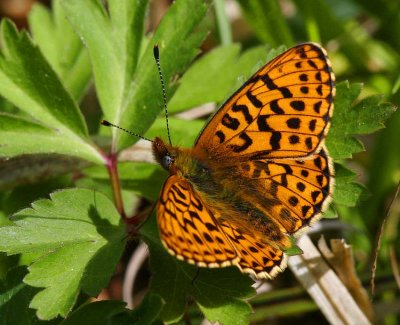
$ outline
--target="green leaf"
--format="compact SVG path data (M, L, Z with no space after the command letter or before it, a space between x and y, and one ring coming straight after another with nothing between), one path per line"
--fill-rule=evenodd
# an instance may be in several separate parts
M198 52L198 47L204 38L206 33L196 30L198 26L205 16L207 8L203 1L197 0L178 0L172 4L160 23L153 37L146 48L137 67L134 78L134 86L131 87L122 108L118 113L118 117L117 121L121 121L122 126L131 130L136 130L137 133L142 134L150 127L159 113L163 106L163 102L160 82L153 56L153 45L158 43L160 51L161 65L166 83L167 98L171 98L174 88L173 84L169 81L184 71ZM115 134L117 137L118 148L124 148L131 144L136 140L129 136L120 132Z
M47 196L48 194L61 188L71 187L73 183L68 175L63 177L55 177L51 179L47 180L43 179L32 184L25 185L16 187L11 190L5 192L2 209L8 216L10 216L19 211L29 206L32 202L36 200ZM11 225L12 223L10 220L9 222ZM41 162L44 164L46 162Z
M38 3L34 5L28 16L29 26L33 36L41 51L59 77L74 99L78 101L82 98L86 91L91 80L91 68L88 54L81 41L65 17L65 14L60 4L60 0L52 0L52 10L50 11L44 6Z
M294 243L291 244L294 246L290 247L284 251L285 254L289 256L293 256L303 254L303 250Z
M323 214L323 218L330 219L334 219L338 217L338 214L333 204L330 204L328 208Z
M128 87L133 79L133 74L138 63L142 44L143 33L146 16L146 12L148 0L132 1L111 0L109 3L110 17L113 24L113 36L119 40L122 51L121 53L123 57L118 59L124 62L126 73L125 80L125 86Z
M119 325L128 325L132 324L139 325L143 325L162 324L157 321L163 302L162 302L160 297L149 292L143 299L139 307L132 310L125 309L125 303L118 301L98 301L93 303L85 304L73 312L65 320L60 323L60 325L87 325L85 324L108 325L112 324Z
M120 217L112 202L102 194L94 191L82 189L71 189L53 193L50 200L39 200L33 203L31 208L25 209L15 214L12 219L15 225L0 228L0 250L9 254L28 253L36 253L42 256L29 267L29 274L24 278L24 282L34 287L45 288L34 297L30 306L37 310L38 317L42 319L50 319L60 315L65 317L72 308L80 290L92 296L96 296L107 283L123 250L125 233Z
M336 95L334 103L335 104L331 127L328 134L326 141L327 148L329 149L330 156L335 159L351 158L353 153L362 151L364 148L361 142L353 137L353 129L347 125L355 122L345 118L351 109L352 104L360 94L362 88L362 84L357 84L349 85L346 81L337 85L336 90Z
M102 193L107 196L110 200L114 200L114 195L113 190L111 186L109 178L103 180L99 179L95 179L87 177L83 177L76 181L75 182L75 186L79 188L91 189ZM135 191L131 190L127 188L122 188L121 191L122 199L124 206L125 211L136 211L141 202L141 196L136 195Z
M295 0L294 4L297 8L301 18L305 18L298 22L297 26L304 25L307 32L306 39L316 42L322 43L326 43L334 39L340 39L344 37L346 41L341 42L340 53L345 56L350 64L349 67L345 73L354 76L356 70L372 72L371 66L384 66L388 70L396 68L395 60L388 55L388 46L382 46L382 40L375 41L356 20L359 15L365 12L349 1L344 1L339 5L333 2L325 1L309 1ZM397 28L390 24L390 25L390 35ZM361 77L365 80L366 76L364 73ZM391 8L392 11L396 12L396 8ZM379 7L383 7L383 3Z
M351 111L347 118L350 118L355 121L354 126L354 134L369 134L381 129L384 128L384 122L396 111L396 107L393 104L385 102L382 103L383 96L379 95L373 95L363 99L354 106Z
M235 267L212 270L208 269L200 270L198 278L194 280L193 286L190 288L190 292L193 296L201 310L209 321L214 322L219 322L222 324L248 324L250 315L252 312L250 305L244 299L254 295L255 291L251 286L253 282L248 275L241 274L239 270Z
M232 300L227 299L222 305L217 305L214 307L206 307L198 304L200 309L204 314L207 319L212 322L217 322L221 324L240 325L244 325L249 324L249 318L252 313L252 310L249 304L239 300L232 299Z
M243 300L254 294L254 289L250 286L253 282L250 277L241 273L236 267L232 267L219 269L211 269L199 268L180 261L168 254L164 247L161 244L158 235L154 213L146 222L141 229L141 232L149 246L150 250L150 260L153 276L151 283L151 290L163 298L165 304L161 314L162 320L169 323L175 322L181 319L186 307L187 296L192 296L204 314L213 322L218 321L224 324L243 324L248 323L248 317L251 312L250 306Z
M259 39L264 43L268 43L272 46L278 46L282 44L290 45L294 42L287 23L281 11L278 0L263 1L265 0L254 0L250 1L242 0L238 0L239 3L243 11L247 21Z
M0 282L0 323L5 325L20 324L44 324L45 322L41 321L36 317L33 309L28 308L31 299L38 291L38 289L29 286L22 282L23 277L27 274L26 267L17 267L10 270L5 281ZM46 324L52 324L57 322L46 322Z
M53 70L47 62L37 47L32 42L26 32L18 32L15 27L9 20L6 19L1 22L1 37L2 49L0 59L0 94L19 108L37 120L48 126L56 129L60 132L71 138L87 138L87 129L82 115L77 105L66 90Z
M141 58L138 64L140 47L142 43L142 37L144 14L148 1L110 1L110 18L102 5L97 0L83 1L73 0L63 2L69 19L88 47L93 66L97 93L105 116L108 120L141 134L149 128L163 106L159 78L152 53L154 44L159 44L160 48L163 72L166 81L184 70L197 53L197 48L204 37L204 33L191 34L204 17L207 8L201 0L178 1L172 5L163 19ZM125 147L137 140L120 132L114 132L113 142L119 142L118 147Z
M178 118L169 118L169 123L171 134L171 138L174 145L188 148L193 147L195 141L198 136L205 125L207 121L203 120L186 120ZM151 127L145 135L150 138L153 138L157 136L167 140L167 136L165 116L161 118L157 118Z
M369 134L384 127L384 123L389 116L395 111L395 107L390 104L381 102L381 96L377 95L367 97L353 105L360 93L362 88L362 84L354 84L350 85L346 82L339 83L336 88L337 94L335 100L335 105L331 128L326 139L326 143L329 150L330 156L337 160L351 158L353 154L365 150L362 142L355 138L354 135ZM352 207L356 205L360 197L364 191L364 187L355 181L355 173L341 165L336 164L335 169L335 188L333 197L336 204Z
M107 325L112 324L113 317L126 313L126 315L128 310L125 307L125 303L120 301L112 301L110 300L106 301L99 301L83 305L79 308L73 312L64 320L59 325L83 325L90 324L103 325ZM127 316L124 317L127 319Z
M236 80L232 85L230 91L226 94L225 99L226 100L236 92L251 76L263 66L280 54L286 50L286 46L280 46L275 49L266 50L268 49L264 46L257 46L249 49L243 52L232 68L235 72Z
M161 297L157 295L150 292L151 293L147 293L139 307L133 310L130 316L130 324L143 325L153 324L158 323L157 318L159 317L163 304ZM119 322L115 324L121 324Z
M103 163L103 158L94 146L89 143L84 139L75 135L66 129L61 129L51 128L35 122L26 119L11 115L0 113L0 157L14 157L20 155L45 153L46 154L56 154L67 155L81 158L98 164Z
M161 310L163 304L161 298L157 295L151 293L147 293L140 305L136 308L132 310L126 309L124 302L116 301L99 301L83 305L73 312L64 320L59 325L84 325L88 324L105 325L113 324L118 325L128 325L132 324L139 325L150 325L158 323L157 319Z
M282 51L278 53L274 50L267 53L265 46L254 47L244 52L238 57L240 47L238 43L225 46L221 46L209 52L196 61L185 73L179 82L180 85L170 102L168 108L170 113L180 111L203 104L213 102L220 103L228 98L259 68Z
M394 194L400 178L400 150L398 150L398 141L400 138L400 111L396 111L388 121L386 129L382 130L375 140L374 148L372 151L368 168L369 174L367 186L372 196L368 200L364 202L361 213L369 229L375 230L380 225L383 214L388 203Z
M158 164L153 164L141 162L122 162L118 164L118 172L120 181L123 189L126 190L130 190L152 201L156 201L159 195L159 192L164 182L168 176L167 172L162 169ZM107 170L103 167L98 166L95 166L84 169L83 174L95 180L108 181L109 177Z
M241 55L235 64L233 68L235 69L237 82L242 78L245 81L260 68L275 57L277 55L283 51L283 47L278 47L275 51L275 49L268 51L265 46L258 46L245 50ZM243 81L242 80L241 84L237 84L234 91L242 85ZM242 76L240 79L239 76Z
M364 150L362 143L354 137L354 135L371 133L383 127L384 122L395 110L395 106L385 103L380 103L381 97L377 95L368 97L364 99L355 105L351 106L360 93L362 88L362 84L357 84L349 85L346 81L337 85L334 112L332 119L332 125L327 137L326 143L330 154L334 159L338 159L351 158L353 154Z
M237 76L234 67L241 47L237 44L231 45L221 46L214 49L206 54L194 63L185 73L180 81L180 85L169 103L169 110L171 113L180 111L206 103L213 102L219 102L223 100L230 89L232 84Z
M61 175L71 172L79 172L88 165L88 161L77 159L72 157L61 155L52 155L47 153L42 155L23 155L12 158L4 159L0 159L0 189L11 189L23 185L43 182ZM38 188L28 190L29 191L38 192ZM54 190L61 188L58 185Z
M360 196L366 188L355 181L356 179L356 173L339 164L335 164L335 187L333 197L334 203L337 204L351 207L356 206Z
M70 0L61 2L68 19L87 47L92 63L97 95L106 118L116 123L120 123L120 112L124 104L128 90L131 85L138 59L147 4L148 0L142 1L117 0L109 1L109 14L103 6L100 1L94 0L83 1L79 0Z

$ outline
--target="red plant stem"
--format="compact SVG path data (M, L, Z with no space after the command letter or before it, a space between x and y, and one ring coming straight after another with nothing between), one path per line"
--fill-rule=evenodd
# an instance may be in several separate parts
M112 190L113 190L114 202L117 209L125 223L128 224L130 223L126 215L123 203L121 188L118 172L117 163L117 155L113 153L112 153L108 156L107 157L106 162L106 166L108 170L110 178Z

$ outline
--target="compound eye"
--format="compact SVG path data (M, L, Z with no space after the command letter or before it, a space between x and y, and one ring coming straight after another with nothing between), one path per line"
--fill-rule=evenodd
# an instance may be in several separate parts
M173 162L174 161L172 157L168 155L165 155L162 160L162 164L164 168L168 170L171 165Z

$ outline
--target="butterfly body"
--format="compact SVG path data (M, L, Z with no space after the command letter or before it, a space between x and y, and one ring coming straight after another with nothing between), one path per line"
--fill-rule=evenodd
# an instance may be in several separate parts
M333 169L324 142L333 108L334 86L334 77L324 50L316 44L306 43L288 50L263 67L244 84L216 113L199 136L193 148L184 149L167 144L157 137L153 143L153 152L156 159L170 174L161 192L157 207L157 218L162 242L169 252L179 259L204 267L220 267L236 264L243 272L252 274L259 278L272 278L286 266L286 255L302 253L294 244L294 237L318 219L329 203L333 186Z

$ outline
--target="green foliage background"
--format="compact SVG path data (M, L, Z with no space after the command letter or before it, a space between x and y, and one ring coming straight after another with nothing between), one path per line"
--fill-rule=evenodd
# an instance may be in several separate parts
M276 289L255 299L252 279L233 268L200 271L168 255L160 244L154 215L149 218L140 230L140 237L149 245L151 278L148 293L139 307L130 311L119 301L88 302L89 297L95 297L108 283L126 246L126 227L113 201L113 184L107 171L115 156L136 142L137 138L115 130L99 128L99 120L103 118L151 138L166 135L161 88L152 53L154 44L159 44L169 106L172 141L177 145L191 146L205 120L183 120L177 113L211 102L220 104L258 68L288 47L304 41L319 42L327 48L338 83L332 126L326 141L331 155L335 159L336 185L333 204L325 216L341 218L333 220L334 236L345 238L353 247L360 278L367 282L377 233L386 215L387 219L378 261L376 318L383 324L399 324L399 306L399 293L393 278L393 260L399 260L399 203L397 199L388 215L386 209L400 179L400 114L394 111L400 100L400 3L395 1L340 0L290 1L237 0L249 31L245 38L237 41L222 1L179 0L170 7L155 30L145 30L149 1L109 0L106 8L100 0L53 0L51 9L36 4L29 15L29 32L17 30L11 21L2 19L0 34L0 252L0 324L7 324L123 324L156 324L189 321L197 324L202 317L225 324L245 324L267 319L286 320L321 316L316 306L287 272L272 282ZM118 162L119 179L126 212L131 211L141 196L151 202L156 200L166 174L159 166L143 162ZM91 100L93 85L98 102ZM395 257L390 258L390 247L395 247ZM212 50L200 51L202 44Z

